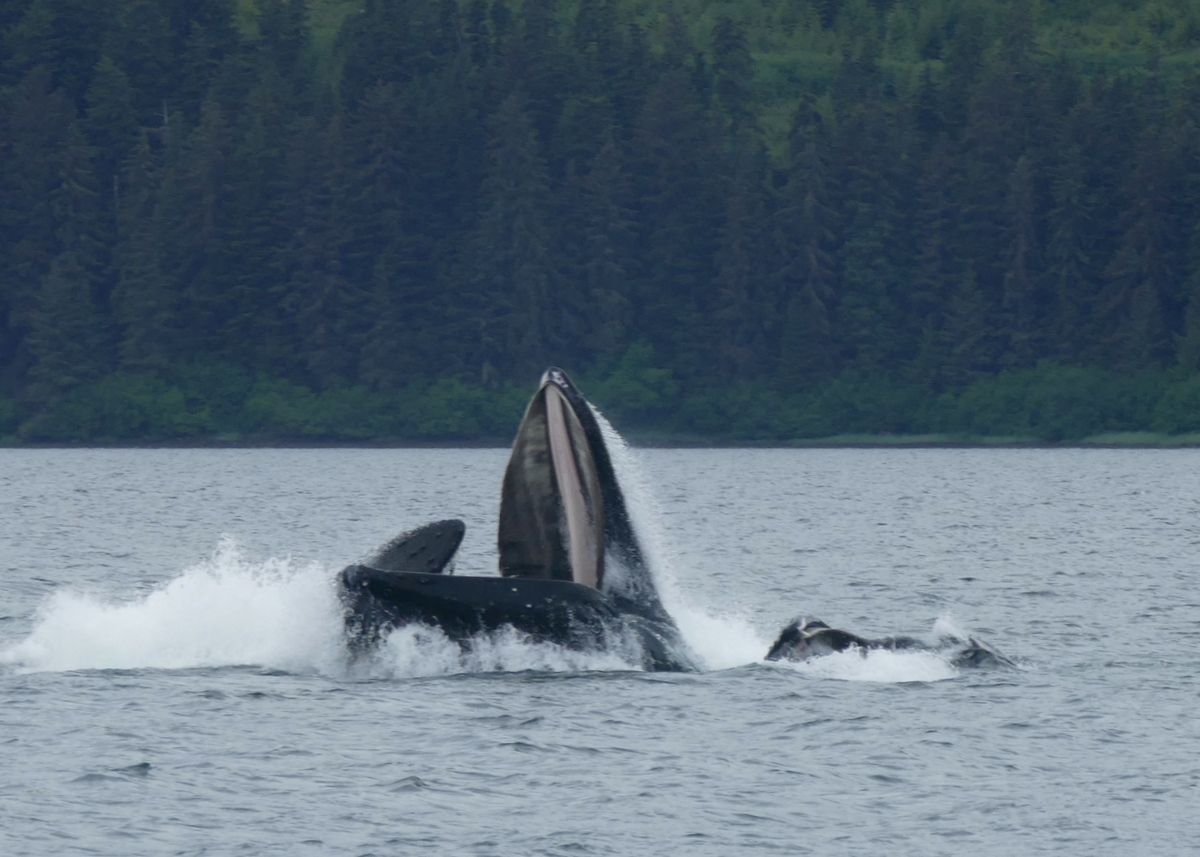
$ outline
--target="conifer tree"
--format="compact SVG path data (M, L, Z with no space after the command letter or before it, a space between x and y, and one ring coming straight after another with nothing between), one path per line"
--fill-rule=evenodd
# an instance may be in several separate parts
M262 43L261 48L278 74L295 83L307 76L301 61L307 46L309 33L306 22L308 11L308 0L264 0L258 11L258 26Z
M478 344L472 363L515 375L531 375L560 347L578 339L582 329L577 325L579 304L565 289L555 248L555 239L548 221L550 188L546 168L523 93L516 91L503 101L492 121L492 135L488 150L490 168L481 190L481 215L468 256L468 274L472 287L469 310L479 327Z
M768 326L774 309L769 283L774 270L767 220L765 192L766 152L747 140L735 154L734 170L723 193L725 200L724 222L718 231L714 267L715 271L713 315L718 328L719 377L724 383L761 376L766 367Z
M82 108L86 90L94 68L100 57L100 48L109 24L109 14L104 4L91 3L86 0L30 0L19 20L3 36L3 48L0 52L0 72L13 83L35 68L42 67L52 75L53 87L63 93L77 109Z
M64 161L75 117L74 106L62 92L53 88L51 71L39 65L26 74L17 88L7 94L9 106L5 117L6 139L0 168L0 317L7 320L0 348L0 363L17 362L22 373L29 363L22 346L38 304L37 291L54 258L63 250L59 237L61 207L55 206L54 195L62 185Z
M613 96L613 86L621 72L623 44L619 21L619 14L614 0L580 0L571 32L571 42L576 60L579 64L578 76L581 88L593 95Z
M1070 362L1086 359L1090 337L1088 328L1094 294L1091 284L1095 279L1097 247L1095 241L1096 226L1093 221L1093 209L1086 164L1081 146L1071 143L1061 147L1050 183L1052 206L1048 213L1048 236L1046 252L1046 271L1055 302L1053 337L1055 342L1048 353L1059 361Z
M566 274L581 285L584 354L591 359L614 355L625 344L632 313L630 282L635 272L636 262L632 256L635 234L631 204L632 192L621 152L609 129L602 147L582 174L571 172L562 191Z
M61 182L51 195L51 204L58 227L56 231L56 254L40 284L29 336L29 348L34 361L30 371L31 391L36 400L45 401L57 394L99 376L110 367L108 359L108 333L101 308L97 303L97 292L103 262L100 256L104 249L101 210L92 172L91 151L78 124L74 121L68 129L60 167Z
M995 321L996 309L978 284L973 264L968 264L948 304L944 336L953 358L945 367L949 383L954 386L963 386L979 374L994 372L998 369L1003 352L1003 342Z
M526 108L541 143L545 144L549 139L562 106L563 98L570 89L567 77L567 60L562 50L558 18L558 0L521 0L519 38L510 43L506 60L511 75L510 86L519 86L525 94Z
M37 308L33 314L28 344L34 363L29 372L31 399L44 404L59 394L99 377L107 367L100 360L106 338L102 318L93 296L93 278L73 248L57 255L39 287Z
M330 225L335 229L346 229L348 268L341 274L348 281L329 298L343 301L340 312L322 311L321 315L340 320L340 347L363 348L361 370L365 379L378 387L394 387L419 371L431 348L428 328L436 324L431 274L423 269L421 237L416 215L422 210L415 190L419 171L433 171L433 165L416 156L419 124L393 84L378 84L360 104L348 128L347 150L351 155L348 191L340 217L345 223Z
M129 157L137 138L138 124L133 102L133 93L127 76L106 54L98 62L87 92L87 111L84 126L96 155L95 170L97 180L104 195L105 207L114 210L119 200L119 172L121 164Z
M637 204L643 277L636 302L641 316L636 335L678 360L676 371L686 375L711 371L712 363L705 352L712 342L712 249L719 206L715 203L713 177L720 175L711 129L705 123L693 94L687 69L677 67L665 72L647 97L632 144L631 161L639 197Z
M1171 170L1164 132L1157 126L1144 130L1139 143L1137 160L1126 187L1128 208L1123 218L1124 230L1119 246L1105 272L1106 285L1097 307L1107 339L1107 355L1113 367L1126 370L1166 365L1172 354L1168 324L1172 298L1172 225L1169 221Z
M102 55L110 58L125 76L137 125L151 127L161 122L165 104L178 110L180 105L173 88L175 81L173 38L162 4L156 0L122 0L112 11L112 25L106 33L103 42Z
M132 155L122 170L122 193L118 212L119 240L117 247L118 282L112 297L114 319L120 328L119 345L120 365L136 372L164 374L170 362L171 346L182 323L178 315L178 300L162 269L162 239L157 201L160 177L160 169L147 132L143 130Z
M831 374L840 363L835 344L832 322L837 296L836 262L833 253L838 218L832 204L834 190L827 152L828 142L819 116L810 98L801 101L791 136L792 168L775 217L777 251L782 261L779 299L770 303L783 317L777 373L778 383L786 390L802 389Z
M1010 348L1012 359L1019 365L1028 365L1040 351L1041 344L1037 341L1041 332L1040 294L1038 275L1040 271L1039 244L1036 225L1036 202L1034 198L1034 177L1032 163L1028 155L1022 155L1018 160L1009 179L1007 206L1009 219L1009 236L1008 263L1004 278L1003 304L1009 314Z
M841 217L842 221L841 244L837 251L842 285L838 322L847 352L864 369L895 371L916 354L916 334L907 323L907 296L903 286L909 278L911 242L907 240L902 203L907 178L897 170L901 163L893 154L903 148L895 121L881 102L872 99L859 107L841 128L839 183L842 191Z
M919 353L909 376L936 391L942 390L954 373L948 372L954 360L946 330L952 297L959 290L966 260L960 257L957 229L959 214L959 204L954 192L957 185L952 143L943 133L927 156L922 174L917 183L914 216L915 255L908 305L911 323L920 336Z
M236 226L228 218L233 187L230 182L230 159L234 142L221 105L210 98L204 102L200 124L184 138L181 120L176 118L166 150L156 218L163 248L158 262L171 290L179 296L182 324L171 347L175 355L203 353L213 357L228 357L223 348L227 343L223 324L240 309L226 300L237 261L223 241Z
M721 17L714 26L712 36L713 71L716 98L731 132L735 136L744 128L754 127L755 123L751 100L751 90L754 74L754 63L743 27L728 17Z

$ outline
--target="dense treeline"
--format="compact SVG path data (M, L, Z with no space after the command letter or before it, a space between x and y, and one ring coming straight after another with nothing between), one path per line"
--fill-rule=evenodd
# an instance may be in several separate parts
M1036 3L1031 0L789 0L632 4L624 0L109 0L0 0L0 432L37 440L248 434L343 437L506 435L539 369L552 362L582 373L589 393L627 424L704 435L774 438L857 432L1007 434L1070 438L1107 430L1200 430L1200 9L1187 2Z

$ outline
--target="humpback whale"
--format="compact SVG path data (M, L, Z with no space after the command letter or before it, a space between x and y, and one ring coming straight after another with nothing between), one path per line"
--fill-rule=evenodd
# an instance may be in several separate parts
M503 479L498 531L499 576L452 574L452 562L466 529L460 520L437 521L401 535L362 562L345 568L338 577L351 645L359 650L372 646L393 629L411 623L431 624L466 649L476 636L510 627L532 640L552 642L577 651L615 650L649 670L686 670L696 668L673 620L663 607L633 527L601 428L591 407L563 371L554 367L545 372L519 426Z
M519 426L503 479L497 539L499 575L454 575L453 560L465 534L465 524L455 519L434 522L400 535L361 562L343 569L338 578L350 646L359 652L371 648L396 628L415 623L435 627L466 650L478 637L510 627L534 642L551 642L576 651L613 651L648 670L692 670L698 668L670 614L663 607L621 491L603 431L591 406L561 369L546 370ZM912 637L865 638L833 628L820 621L798 618L785 627L765 656L766 661L797 661L851 649L930 650L945 655L956 666L1012 665L1008 659L973 638L929 646Z
M833 628L819 620L798 617L783 629L767 653L765 660L801 662L814 657L855 649L864 655L871 650L912 651L933 651L943 655L956 667L1013 666L1012 661L973 637L968 637L965 641L946 636L937 646L931 646L913 637L899 636L874 639L864 638L849 632Z

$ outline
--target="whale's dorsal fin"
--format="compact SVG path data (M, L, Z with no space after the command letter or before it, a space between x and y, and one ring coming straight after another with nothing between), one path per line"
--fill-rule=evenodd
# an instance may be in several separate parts
M465 525L461 520L451 519L430 523L402 534L383 545L362 564L383 571L438 574L447 569L462 541L465 531Z

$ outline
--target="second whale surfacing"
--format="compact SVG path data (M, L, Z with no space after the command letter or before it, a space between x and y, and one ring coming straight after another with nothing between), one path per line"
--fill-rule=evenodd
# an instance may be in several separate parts
M964 639L944 637L937 646L931 646L913 637L899 636L871 639L831 627L819 620L799 617L785 627L766 654L765 660L800 662L816 657L847 651L855 651L864 656L874 650L905 652L926 651L942 655L956 668L970 667L1013 666L1013 662L986 644L972 637Z
M498 530L499 575L453 575L453 560L466 531L462 520L433 522L397 537L361 563L346 567L338 577L351 647L361 651L374 646L396 628L414 624L435 627L465 650L479 637L510 628L531 641L553 643L575 651L615 652L631 664L650 670L694 670L699 667L670 615L664 608L633 525L597 415L563 371L552 367L545 372L519 427L503 479ZM816 656L853 649L930 650L943 654L956 666L1008 666L1011 662L974 638L930 646L908 636L869 640L813 620L797 619L784 628L764 657L768 661L803 661Z
M689 670L697 668L671 616L662 605L630 518L601 428L590 406L561 369L546 370L520 424L503 481L498 532L499 576L451 575L452 561L466 529L461 520L438 521L399 536L362 563L345 568L338 577L352 645L361 649L373 645L395 628L416 623L433 626L466 649L478 635L493 633L509 627L533 641L550 642L576 651L615 651L647 670Z

